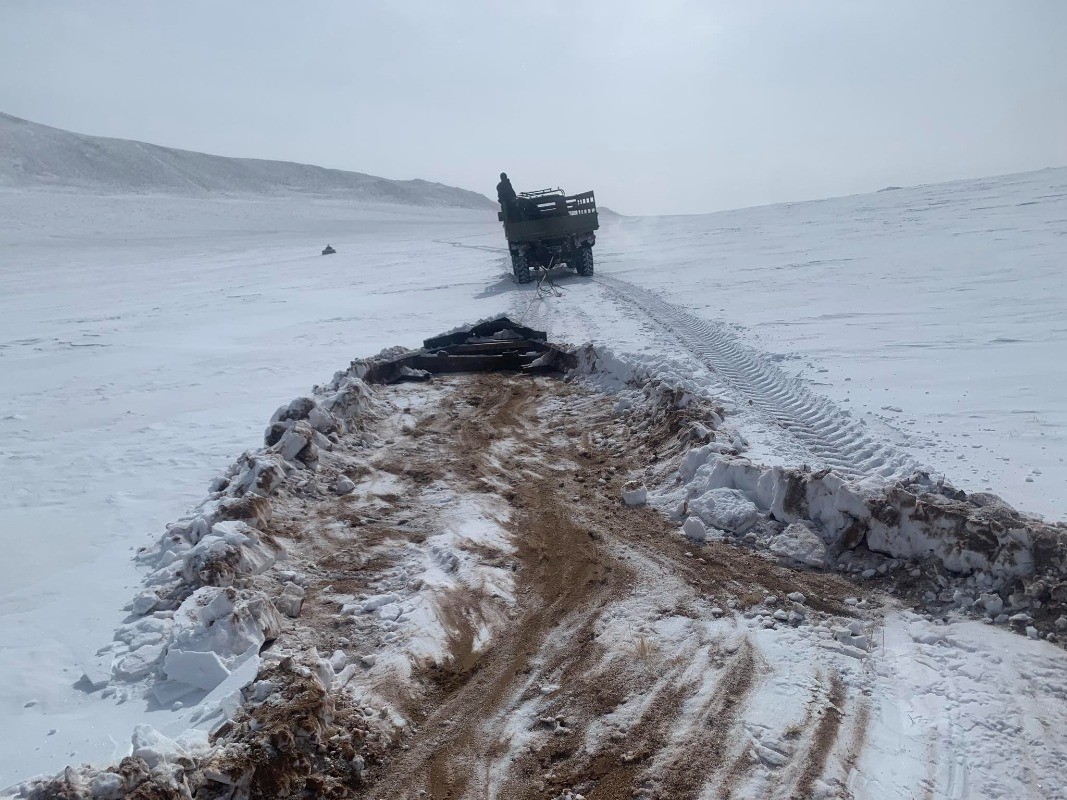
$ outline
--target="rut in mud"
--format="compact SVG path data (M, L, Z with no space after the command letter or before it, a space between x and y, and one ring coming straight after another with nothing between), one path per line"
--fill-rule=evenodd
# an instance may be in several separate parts
M624 507L618 499L625 478L640 473L651 454L650 441L615 417L606 398L557 381L497 375L438 380L433 387L397 388L405 419L387 451L369 462L372 470L398 481L366 519L355 514L357 546L316 554L319 566L329 565L330 592L369 589L390 548L419 543L428 520L420 491L441 485L506 504L499 515L513 549L508 555L470 543L465 556L509 569L514 581L512 599L505 602L491 592L449 590L436 599L435 612L447 633L445 653L374 689L381 696L394 698L411 723L365 775L361 796L377 798L554 797L573 790L591 798L696 797L709 787L729 798L731 781L762 767L743 722L749 697L769 670L734 615L767 597L803 592L811 614L845 612L841 600L855 588L831 575L792 572L742 548L712 543L696 551L657 510ZM325 627L329 616L311 600L308 617ZM275 525L291 534L303 523L275 518ZM798 786L810 786L821 766L798 777ZM811 730L792 733L799 740L822 730L815 722ZM318 646L328 652L336 643L332 636Z

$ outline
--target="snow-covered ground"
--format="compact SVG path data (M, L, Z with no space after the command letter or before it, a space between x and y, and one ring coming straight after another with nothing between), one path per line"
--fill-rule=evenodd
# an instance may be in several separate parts
M0 714L6 722L0 754L0 786L76 756L106 758L127 745L131 724L143 715L146 703L109 704L71 688L81 675L78 663L108 640L139 579L129 557L204 493L208 479L257 441L272 410L360 356L394 344L418 345L423 336L500 306L496 298L477 299L494 279L434 239L451 238L483 223L488 214L304 200L211 201L158 197L97 197L49 192L0 192L0 549ZM335 256L318 255L328 241L339 251Z
M861 471L904 463L901 455L935 466L963 488L991 489L1025 510L1067 517L1067 374L1062 365L1067 295L1062 267L1067 250L1067 169L695 217L612 220L600 233L597 281L559 278L560 296L512 284L497 223L485 212L362 205L322 199L200 199L0 190L0 548L0 710L6 723L0 755L0 785L77 760L108 758L125 750L133 724L146 718L146 701L106 702L75 689L80 661L109 640L140 580L129 556L204 494L208 480L259 439L271 411L358 357L392 344L410 345L458 323L507 310L573 341L594 339L620 349L690 361L694 375L721 386L748 420L755 452L769 460L839 459ZM866 424L836 452L834 438L847 409ZM813 431L820 452L805 452L794 432ZM329 241L339 253L326 259L317 253ZM847 449L862 436L872 447Z
M888 437L965 489L995 491L1020 508L1056 519L1067 518L1067 371L1062 364L1067 342L1067 168L691 217L623 219L601 234L597 249L599 271L649 290L701 318L736 324L740 340L765 352L782 370L802 376L810 387L879 429L892 426ZM570 305L601 311L600 291L568 282L569 299L560 302L562 318ZM611 342L618 327L611 316L595 323ZM632 344L662 351L661 343L635 340ZM623 327L630 329L632 316L623 312Z

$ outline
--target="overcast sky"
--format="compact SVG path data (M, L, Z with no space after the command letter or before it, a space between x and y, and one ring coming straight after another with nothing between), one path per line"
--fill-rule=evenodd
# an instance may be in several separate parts
M421 177L493 194L498 172L507 170L519 190L559 185L571 191L596 189L599 202L626 213L686 213L869 191L879 188L1067 165L1067 0L762 2L689 0L534 0L519 2L459 0L317 1L0 0L0 111L79 132L128 138L213 153L300 161L397 178Z

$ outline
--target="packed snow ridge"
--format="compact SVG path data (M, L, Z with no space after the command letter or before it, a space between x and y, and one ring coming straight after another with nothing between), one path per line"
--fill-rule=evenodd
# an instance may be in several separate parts
M694 445L656 471L649 498L682 523L682 531L690 540L729 539L763 550L796 567L839 570L869 581L899 570L900 579L889 590L910 593L928 607L976 613L989 622L1007 624L1033 638L1056 640L1067 632L1067 527L1022 514L991 493L966 493L951 486L943 477L920 470L904 477L855 476L833 470L761 465L743 456L748 443L732 425L723 425L725 412L715 395L687 377L684 366L667 360L617 356L610 349L588 345L580 351L578 373L602 390L619 392L616 410L624 414L637 407L653 417L700 409L683 442ZM645 498L644 490L635 484L622 499Z
M171 525L156 545L139 557L153 567L131 608L140 618L119 631L112 648L100 654L115 656L111 672L116 679L137 680L154 672L165 681L153 690L160 704L169 704L196 690L214 690L241 664L256 657L264 642L275 638L281 626L280 613L298 617L304 592L296 582L284 581L276 598L248 587L248 579L269 570L284 554L284 549L261 530L271 518L269 498L290 473L297 469L315 469L320 448L328 450L374 406L369 389L359 377L340 374L319 398L300 397L274 414L265 435L267 447L243 454L224 475L214 480L209 497L186 518Z
M211 195L270 196L314 195L377 203L492 210L497 204L475 192L423 180L394 180L358 173L288 162L216 156L121 139L84 135L49 127L0 113L0 187L23 188L58 187L82 188L98 192L177 195L202 197Z

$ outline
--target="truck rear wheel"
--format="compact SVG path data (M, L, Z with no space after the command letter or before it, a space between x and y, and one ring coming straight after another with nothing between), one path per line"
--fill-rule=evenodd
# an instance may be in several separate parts
M581 276L588 277L594 275L594 262L592 248L587 246L580 248L576 267L577 273Z
M526 251L522 250L511 253L513 267L513 271L518 283L522 284L531 282L532 278L531 271Z

